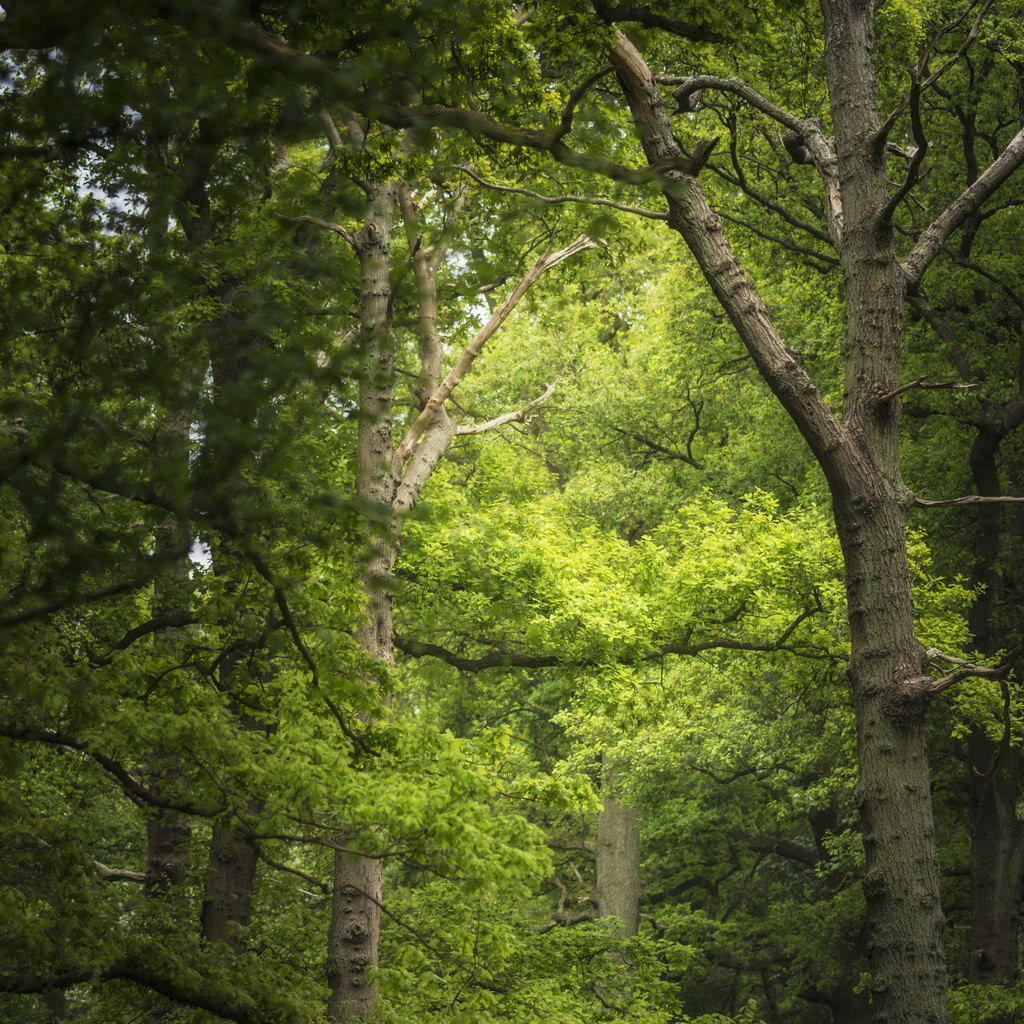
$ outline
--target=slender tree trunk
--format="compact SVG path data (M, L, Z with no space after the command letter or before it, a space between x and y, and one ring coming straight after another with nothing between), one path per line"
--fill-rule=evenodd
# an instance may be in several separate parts
M597 917L616 917L621 923L620 934L628 938L636 936L638 931L641 888L640 875L640 840L638 819L635 811L620 800L618 773L605 752L602 756L602 809L599 817L595 851L597 880L596 891Z
M188 851L192 830L191 823L185 816L169 809L154 809L147 819L147 866L143 892L148 896L167 896L185 883L188 867ZM169 568L154 584L152 610L154 618L180 613L188 586L188 556L189 538L187 528L172 519L157 527L154 547L156 554L167 558ZM164 435L160 457L168 461L188 462L188 416L180 411L165 416L163 425ZM173 751L156 750L149 773L150 784L158 793L169 783L180 784L185 777ZM154 633L154 643L169 659L178 656L185 633L181 628L165 628Z
M982 728L974 727L968 737L968 759L971 836L970 873L971 940L968 979L979 985L1012 983L1019 976L1018 951L1021 905L1024 900L1024 825L1016 812L1021 790L1022 753L1012 744L1007 720L1001 739L994 739ZM1003 541L1003 518L1012 512L997 505L978 505L972 588L978 595L968 614L976 651L990 657L1005 643L998 629L993 626L993 610L1005 591L997 565ZM970 457L970 469L977 494L997 497L1003 492L996 458L1005 435L1019 425L1024 414L1024 395L1019 395L1001 409L990 409L980 423Z
M252 899L258 860L255 844L238 830L228 829L215 825L212 833L205 879L205 889L200 918L203 942L207 944L222 942L237 955L245 946L245 933L250 924Z

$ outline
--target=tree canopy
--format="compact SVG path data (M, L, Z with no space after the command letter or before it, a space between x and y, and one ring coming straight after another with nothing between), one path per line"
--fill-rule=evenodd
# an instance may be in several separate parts
M4 668L0 702L0 1016L19 1024L55 1021L690 1021L700 1024L1006 1024L1024 1013L1018 946L1024 879L1019 679L1024 316L1018 167L1024 160L1024 17L1017 3L621 4L602 2L94 3L11 0L0 15L0 646Z

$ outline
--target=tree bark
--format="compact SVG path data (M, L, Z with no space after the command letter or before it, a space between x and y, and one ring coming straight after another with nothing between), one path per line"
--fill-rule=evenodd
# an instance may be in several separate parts
M619 933L623 936L631 939L638 934L641 887L640 874L640 841L638 817L635 811L620 800L618 773L605 752L602 756L602 809L599 816L596 845L596 911L599 918L617 918L620 923Z
M363 588L366 599L366 617L356 634L361 647L374 660L391 669L394 665L392 597L389 584L397 552L396 525L392 503L397 485L392 464L393 451L392 402L393 355L390 316L390 253L394 210L398 192L397 182L369 183L365 221L354 242L361 268L359 347L361 355L357 427L356 494L367 515L367 560L363 572ZM381 863L378 859L354 858L340 849L335 855L333 892L327 945L328 1017L333 1020L366 1019L375 1004L378 990L368 974L377 967L382 895Z
M968 980L980 985L1013 983L1019 975L1018 952L1021 904L1024 899L1024 825L1016 812L1021 790L1022 753L1011 742L1009 720L998 740L976 725L968 736L969 805L971 830L970 875L970 913L971 935ZM1006 591L997 564L1002 546L1004 518L1011 511L996 504L978 505L971 585L977 597L968 614L975 648L982 656L992 656L1001 647L1009 646L993 622L994 606ZM1019 394L1003 407L988 409L978 426L969 462L976 493L991 497L1003 494L997 460L1001 442L1024 418L1024 395Z
M867 865L864 883L873 1014L877 1024L939 1024L947 1019L943 924L925 732L924 653L915 636L910 574L905 541L905 518L913 499L900 478L898 455L899 403L885 397L897 389L902 346L903 277L894 256L891 227L880 216L889 201L885 163L873 144L879 125L871 65L873 7L869 4L825 1L826 65L836 142L842 209L840 258L847 291L846 383L842 424L838 423L809 378L784 348L765 306L725 240L719 218L710 209L696 180L677 173L668 175L669 226L680 233L761 372L802 433L827 477L845 563L851 650L848 671L857 715L859 774L858 795ZM638 51L620 34L610 55L631 107L648 161L653 165L679 154L660 92Z

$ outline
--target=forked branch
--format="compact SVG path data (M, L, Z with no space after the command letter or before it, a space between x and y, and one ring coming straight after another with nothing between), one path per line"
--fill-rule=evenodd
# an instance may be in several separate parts
M456 435L475 435L483 433L512 422L524 422L531 411L547 401L554 393L556 385L552 383L545 386L542 394L519 410L507 413L480 424L473 424L459 425L456 430Z
M585 236L581 236L568 246L556 252L546 254L536 261L512 292L471 340L455 365L427 401L425 407L411 427L394 454L393 464L397 475L401 475L401 469L412 454L426 430L483 349L488 340L494 335L529 289L544 273L580 252L597 247L602 244Z
M1009 652L1004 662L996 667L981 666L969 661L945 654L935 648L929 649L927 653L930 662L941 661L959 666L956 670L937 680L922 676L917 682L922 684L923 696L931 699L962 680L969 678L1003 679L1012 671L1017 661L1024 652L1024 641Z

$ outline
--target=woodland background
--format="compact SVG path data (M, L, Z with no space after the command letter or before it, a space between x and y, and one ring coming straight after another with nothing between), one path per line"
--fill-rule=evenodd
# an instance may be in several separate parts
M836 494L710 271L665 222L695 176L808 387L851 423L852 171L836 128L847 235L839 243L829 151L839 108L821 8L796 0L659 4L452 2L53 3L16 0L0 21L0 650L0 1017L13 1023L223 1021L258 1024L356 1017L398 1022L657 1022L837 1024L945 1018L888 1005L889 960L866 903L861 809L870 730L858 725L849 677L851 592L835 522ZM920 709L935 826L905 823L934 845L944 923L937 934L942 1013L963 1024L1023 1020L1018 920L1024 892L1019 654L1024 521L1019 503L952 499L1024 495L1024 274L1019 177L977 201L936 243L928 276L907 289L890 383L878 391L898 431L898 469L908 493L905 536L916 638L930 660ZM928 227L996 163L1012 172L1024 111L1024 12L1019 4L891 0L868 14L879 120L896 111L878 152L896 258L919 252ZM636 46L657 78L678 151L653 158L624 62ZM868 889L888 912L919 894ZM802 118L796 131L764 104Z

